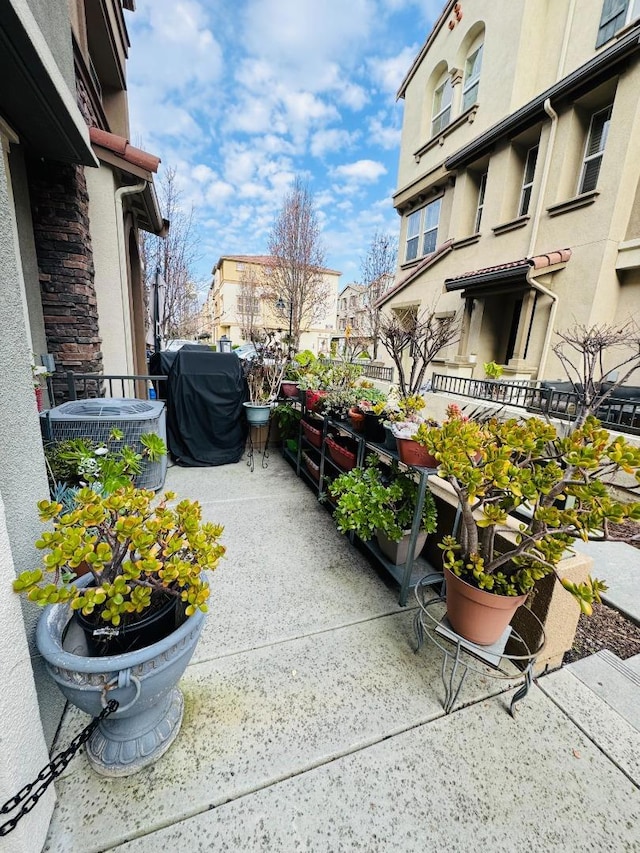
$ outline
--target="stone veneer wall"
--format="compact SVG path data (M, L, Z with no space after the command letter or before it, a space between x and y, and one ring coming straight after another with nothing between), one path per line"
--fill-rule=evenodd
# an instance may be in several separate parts
M102 358L96 295L94 285L94 269L88 210L88 197L83 166L31 160L28 166L34 233L48 351L55 356L54 394L58 404L68 398L65 370L84 373L102 372Z

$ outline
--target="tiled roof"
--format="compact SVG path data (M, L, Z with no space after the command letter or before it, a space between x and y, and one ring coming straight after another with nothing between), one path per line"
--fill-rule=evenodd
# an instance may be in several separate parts
M273 256L267 255L226 255L220 257L214 268L214 270L220 267L223 261L231 261L251 263L266 266L274 264L276 260ZM317 269L321 272L336 275L341 275L341 272L334 270L321 267Z
M156 173L159 165L161 161L159 157L132 146L126 138L100 129L96 127L90 127L89 130L91 143L111 151L127 162L146 171Z
M569 248L559 250L555 250L551 252L504 263L464 273L445 279L445 284L464 281L472 282L477 279L483 278L504 272L525 270L531 268L537 270L558 264L568 262L572 253Z

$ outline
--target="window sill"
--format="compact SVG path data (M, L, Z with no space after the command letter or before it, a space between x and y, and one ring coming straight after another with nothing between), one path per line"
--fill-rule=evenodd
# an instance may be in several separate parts
M600 193L596 190L579 195L566 201L553 205L547 208L547 213L552 217L593 204Z
M463 247L477 243L481 239L481 234L482 233L478 232L467 237L456 240L452 243L452 248L455 249L463 248Z
M471 124L475 120L475 116L479 108L479 104L475 103L442 130L414 153L414 158L416 163L420 162L422 156L436 146L442 146L446 138L458 128L467 122Z
M505 223L499 225L492 228L493 233L497 236L520 228L526 225L530 219L530 215L523 215Z

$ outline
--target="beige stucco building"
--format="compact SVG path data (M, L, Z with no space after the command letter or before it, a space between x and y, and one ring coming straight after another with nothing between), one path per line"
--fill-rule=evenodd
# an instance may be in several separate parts
M272 300L266 298L269 269L274 260L269 256L232 255L220 257L212 271L213 277L201 314L199 331L210 335L209 343L217 345L223 336L231 340L233 346L250 341L252 329L259 334L265 330L279 330L286 334L289 326L289 306L285 305L280 311L274 308ZM321 352L328 353L336 319L336 303L341 272L322 268L322 278L330 295L322 317L301 330L299 349L308 349L317 354Z
M461 342L444 352L434 371L483 376L482 362L494 361L505 366L504 378L561 378L562 370L551 350L555 332L579 324L621 323L640 310L640 2L636 0L453 0L447 4L399 88L405 107L395 206L401 218L396 283L379 301L384 310L415 309L435 304L440 312L462 311L464 320Z

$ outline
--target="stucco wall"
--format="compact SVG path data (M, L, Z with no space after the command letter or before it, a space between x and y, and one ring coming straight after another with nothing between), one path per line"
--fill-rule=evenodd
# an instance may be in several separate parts
M33 630L38 614L32 606L25 607L25 622L22 615L20 601L10 589L15 572L34 567L39 562L33 544L43 528L36 513L36 502L48 496L43 452L30 369L30 356L20 288L15 219L7 182L6 159L0 155L0 351L0 483L0 646L5 652L0 661L0 715L1 725L0 801L4 802L36 774L47 759L39 708L48 743L52 740L62 708L62 696L43 670L40 659L32 650L30 659L28 640L33 641ZM3 849L30 852L41 848L52 805L50 794L24 822L19 833L3 843ZM39 690L39 705L34 688L34 678Z
M60 70L71 92L75 92L75 79L69 13L67 0L11 0L12 4L17 7L23 5L29 7Z
M121 265L119 236L116 219L115 191L116 187L111 169L105 165L97 169L86 169L85 174L89 199L89 214L91 228L95 277L94 282L96 295L104 373L109 374L126 374L135 373L131 348L131 319L127 295L123 294L122 282L126 283L126 265L123 272Z

